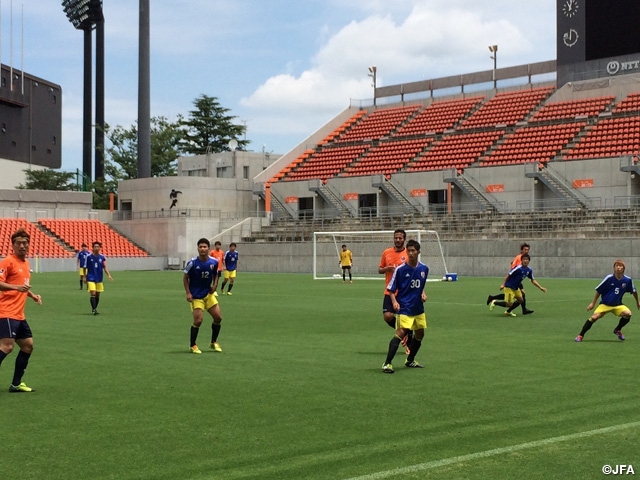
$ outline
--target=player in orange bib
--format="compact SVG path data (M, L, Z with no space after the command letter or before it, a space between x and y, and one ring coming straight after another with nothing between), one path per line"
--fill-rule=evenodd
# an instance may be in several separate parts
M218 262L218 267L217 274L218 278L222 276L225 269L224 262L225 251L221 249L221 242L217 240L214 244L214 249L210 250L209 256L215 258ZM218 296L217 291L214 291L214 296ZM217 287L217 282L216 285Z
M11 239L13 250L12 254L0 261L0 365L17 343L20 349L16 360L13 380L9 388L9 392L16 393L32 392L34 390L21 381L27 367L33 348L33 342L32 333L25 317L24 310L27 297L32 298L38 305L42 304L41 296L30 291L30 266L26 258L29 249L30 235L22 228L12 234Z
M391 279L396 268L407 260L407 256L405 247L406 233L403 229L396 229L394 232L394 246L384 250L379 266L378 272L385 275L385 285L383 305L383 319L391 328L396 329L395 312L389 294L386 288Z

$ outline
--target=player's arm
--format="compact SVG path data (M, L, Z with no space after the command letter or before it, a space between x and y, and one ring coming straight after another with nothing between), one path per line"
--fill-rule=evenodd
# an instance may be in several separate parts
M599 293L596 289L596 292L592 301L587 307L587 311L589 311L593 309L597 301L600 296L600 291ZM637 298L637 293L636 295L636 300Z
M505 286L505 285L508 280L510 276L510 273L508 273L505 277L502 283L499 288L501 290L503 290Z
M106 262L107 261L103 261L103 268L105 273L106 273L108 278L112 281L113 281L113 279L107 267Z
M394 310L397 311L400 309L400 306L396 298L396 295L394 291L387 290L389 291L390 300L391 299Z
M548 292L546 288L541 286L535 279L532 279L531 281L533 285L537 287L539 289L544 293Z
M212 272L213 276L213 280L209 293L212 294L217 290L219 276L218 275L217 264L216 267Z
M186 293L186 301L191 302L193 298L189 289L189 277L187 273L184 273L183 278L183 283L184 289Z
M640 309L640 301L638 295L637 290L634 289L634 291L632 293L636 301L637 308Z
M41 305L42 303L41 295L37 294L32 293L34 292L28 291L27 294L27 296L33 299L37 304Z
M19 285L15 285L4 282L0 282L0 291L11 291L11 290L20 292L25 293L23 292L28 292L30 288L30 286L25 284Z

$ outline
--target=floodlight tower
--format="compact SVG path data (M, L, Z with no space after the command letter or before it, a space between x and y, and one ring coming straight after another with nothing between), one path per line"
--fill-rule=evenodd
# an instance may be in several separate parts
M373 105L376 106L376 98L377 76L377 67L375 66L370 66L368 69L370 73L369 72L368 77L372 78L373 96Z
M497 57L498 45L491 45L489 46L488 47L490 52L494 54L489 57L489 58L493 60L493 75L494 89L498 88L497 87L496 71L497 67Z
M104 178L104 41L104 18L102 8L102 0L62 0L63 10L74 28L84 31L84 63L83 108L83 175L91 181L92 175L91 153L92 149L91 133L92 125L91 117L92 104L92 29L96 28L96 111L95 123L97 127L96 134L95 179Z

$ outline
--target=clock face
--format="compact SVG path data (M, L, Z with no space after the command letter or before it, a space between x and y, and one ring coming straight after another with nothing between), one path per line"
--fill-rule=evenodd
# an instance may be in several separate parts
M570 18L574 16L577 12L578 8L579 8L577 0L565 0L563 3L562 10L565 16L569 17Z

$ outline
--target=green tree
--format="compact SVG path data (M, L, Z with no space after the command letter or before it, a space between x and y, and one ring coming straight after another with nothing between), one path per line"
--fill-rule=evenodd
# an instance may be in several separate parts
M228 143L232 138L238 142L237 150L244 150L249 141L241 139L247 128L243 126L234 124L233 119L238 118L227 114L230 110L221 106L216 97L210 97L203 94L192 102L197 109L190 111L187 119L181 122L183 129L183 136L180 143L180 149L183 153L193 155L201 155L207 153L208 148L213 152L229 151Z
M105 129L105 134L110 144L105 150L105 178L116 181L137 178L138 148L138 129L136 123L127 128L118 125L112 129L107 125ZM150 124L151 156L151 176L156 177L177 175L177 159L179 155L178 144L183 132L180 127L181 117L175 122L171 122L163 116L151 118Z
M62 172L49 169L39 170L32 170L24 169L26 177L25 184L21 184L16 187L18 189L41 190L74 191L78 189L76 183L72 183L75 179L75 173L71 172Z

